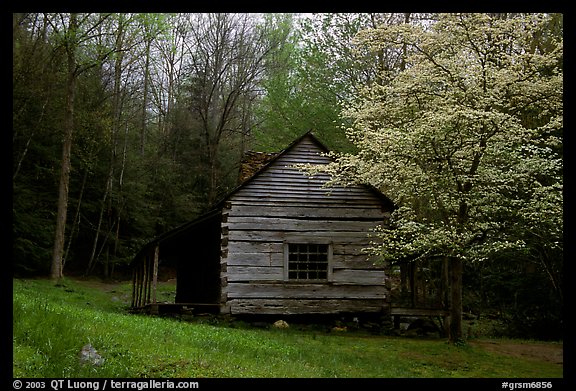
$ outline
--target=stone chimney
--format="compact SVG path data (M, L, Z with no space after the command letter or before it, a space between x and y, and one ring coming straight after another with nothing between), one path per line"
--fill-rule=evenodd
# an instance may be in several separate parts
M239 183L242 183L252 176L266 164L271 160L279 154L275 153L270 153L251 151L247 151L244 155L240 164Z

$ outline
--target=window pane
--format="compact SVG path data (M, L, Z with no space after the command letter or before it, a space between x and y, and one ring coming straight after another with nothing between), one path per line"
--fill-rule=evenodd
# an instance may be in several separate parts
M326 280L328 273L328 244L288 244L288 278L300 280Z

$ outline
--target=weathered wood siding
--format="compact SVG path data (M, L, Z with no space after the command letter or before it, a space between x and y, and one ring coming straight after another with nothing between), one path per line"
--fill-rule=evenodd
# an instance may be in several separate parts
M382 200L365 186L329 188L322 187L329 178L325 174L309 177L291 165L299 163L326 164L330 159L321 155L322 149L309 137L304 137L230 197L224 206L222 218L222 299L232 313L274 313L281 314L380 311L385 303L387 294L383 265L377 265L360 251L369 244L368 234L371 229L387 220L390 211L383 210ZM284 246L286 242L305 242L330 243L332 253L330 278L328 283L305 283L285 281L284 264Z

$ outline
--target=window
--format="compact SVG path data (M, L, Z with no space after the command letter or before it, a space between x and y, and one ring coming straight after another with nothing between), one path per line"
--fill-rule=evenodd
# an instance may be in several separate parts
M287 280L325 281L328 281L330 272L329 264L331 249L328 244L306 243L288 243L286 246L286 260Z

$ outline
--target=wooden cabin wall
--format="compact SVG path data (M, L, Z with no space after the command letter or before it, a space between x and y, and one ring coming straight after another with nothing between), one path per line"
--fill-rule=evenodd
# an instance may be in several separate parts
M222 218L222 300L228 304L226 310L234 314L284 314L360 312L380 312L385 304L387 295L384 265L375 265L361 250L369 244L368 234L370 230L388 219L390 213L382 208L382 201L364 186L345 188L321 188L328 179L328 175L317 175L313 179L290 165L301 163L326 164L329 159L320 155L321 149L310 139L305 139L274 161L270 166L229 198L224 208ZM286 241L332 243L332 267L331 282L322 284L284 281L284 245Z

